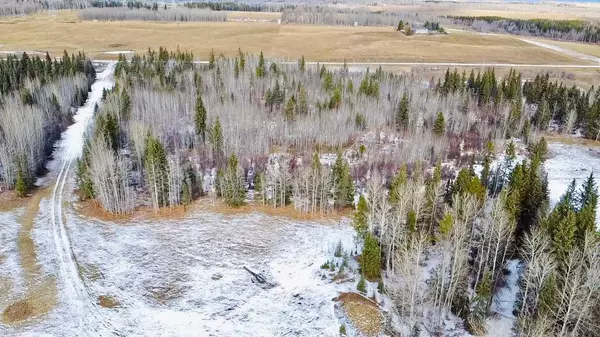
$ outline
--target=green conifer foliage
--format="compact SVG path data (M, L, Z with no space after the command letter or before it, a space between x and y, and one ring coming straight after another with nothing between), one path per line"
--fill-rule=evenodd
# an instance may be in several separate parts
M433 127L433 131L435 135L439 136L443 136L445 133L446 125L445 118L442 112L439 112L437 116Z
M343 157L341 152L338 152L336 160L332 168L335 190L335 206L341 208L347 207L351 205L354 199L354 187L352 178L350 172L350 167L346 160Z
M261 51L258 65L256 69L256 77L261 78L265 76L266 75L266 71L265 64L264 55L262 51Z
M369 233L365 237L364 242L364 246L362 254L359 261L360 267L362 272L365 277L370 280L375 280L380 278L381 274L381 252L378 240L373 234Z
M155 210L168 205L168 192L169 188L168 181L168 166L166 153L162 144L158 139L149 135L146 140L144 155L146 182L150 190Z
M195 109L195 130L197 135L201 137L201 138L204 143L206 139L206 135L207 123L206 125L207 114L201 95L198 95L197 97Z
M399 104L398 109L396 115L396 129L399 131L405 131L408 129L409 123L409 105L408 98L406 94L404 94Z

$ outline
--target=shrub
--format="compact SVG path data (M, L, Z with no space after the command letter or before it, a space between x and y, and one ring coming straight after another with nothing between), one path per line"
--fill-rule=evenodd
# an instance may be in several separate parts
M343 250L341 240L339 240L335 250L334 255L336 257L342 257L343 253Z
M366 293L366 281L364 277L365 276L361 276L361 277L357 285L357 290L362 293Z

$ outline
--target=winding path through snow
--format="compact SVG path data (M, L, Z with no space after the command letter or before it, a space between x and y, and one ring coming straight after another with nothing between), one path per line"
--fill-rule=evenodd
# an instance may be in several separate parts
M112 88L114 81L112 77L115 67L115 62L108 64L105 70L98 74L95 82L92 87L85 105L79 108L74 117L75 122L64 132L54 151L54 161L49 165L50 169L58 172L52 194L51 208L53 212L51 216L53 237L57 252L59 269L59 279L62 285L61 292L61 299L67 302L81 329L86 335L105 335L115 333L108 320L101 318L101 313L94 300L89 294L79 272L78 267L64 221L62 208L66 182L74 162L81 155L85 132L93 119L95 107L100 101L104 89Z

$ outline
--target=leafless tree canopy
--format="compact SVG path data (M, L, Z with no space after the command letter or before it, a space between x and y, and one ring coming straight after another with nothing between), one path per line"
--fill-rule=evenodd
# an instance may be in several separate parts
M79 11L79 17L84 20L117 21L160 21L207 22L222 22L227 20L227 12L213 11L205 9L170 8L166 9L161 8L154 10L143 8L138 9L120 8L88 8Z

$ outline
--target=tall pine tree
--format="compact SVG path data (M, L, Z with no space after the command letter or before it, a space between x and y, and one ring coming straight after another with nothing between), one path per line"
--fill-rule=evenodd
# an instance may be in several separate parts
M197 135L201 137L203 143L206 141L206 132L207 124L206 126L207 113L205 108L203 102L201 95L198 95L197 97L195 109L195 130Z

